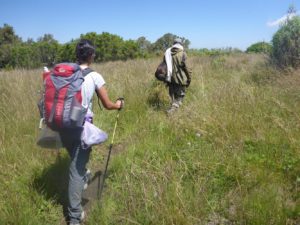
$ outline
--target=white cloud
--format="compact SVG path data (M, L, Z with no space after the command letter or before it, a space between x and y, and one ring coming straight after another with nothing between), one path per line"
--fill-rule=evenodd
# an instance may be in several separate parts
M296 12L298 13L293 13L289 15L285 15L282 17L276 20L268 22L267 25L267 26L272 27L278 26L284 23L288 18L290 19L297 15L298 14L300 14L300 11Z

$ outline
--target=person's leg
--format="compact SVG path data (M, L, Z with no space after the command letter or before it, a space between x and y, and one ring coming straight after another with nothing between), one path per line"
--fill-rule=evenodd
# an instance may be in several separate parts
M75 130L71 130L65 130L60 132L60 134L63 145L67 150L69 154L71 160L69 168L69 176L68 197L69 201L68 208L69 222L75 224L81 223L80 222L82 210L81 199L84 185L87 181L86 172L87 172L86 167L87 162L88 164L91 148L86 149L82 148L81 141L81 135L82 129Z
M175 90L176 92L175 85L172 83L170 83L168 84L169 88L169 94L171 103L169 109L167 111L168 115L169 114L173 113L176 109L177 107L173 104L175 99Z
M174 93L175 89L174 88L174 84L170 83L168 83L169 90L169 94L171 102L171 105L173 103L174 99Z
M71 161L69 169L69 185L68 190L69 204L68 208L69 216L70 223L79 223L81 219L81 214L83 210L81 204L83 188L86 181L86 166L89 160L89 156L92 149L82 149L81 142L77 142L77 143L71 151L69 151Z
M181 107L185 94L185 87L180 85L177 85L176 90L174 92L174 99L173 103L177 104L179 108L180 105Z
M167 111L167 113L171 114L172 113L178 109L182 103L183 99L185 95L185 87L180 85L174 84L172 84L169 88L169 94L171 98L171 106Z

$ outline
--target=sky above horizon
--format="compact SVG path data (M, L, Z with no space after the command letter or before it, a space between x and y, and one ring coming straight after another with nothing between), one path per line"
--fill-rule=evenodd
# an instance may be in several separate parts
M94 32L98 33L107 32L121 36L125 40L131 39L135 40L142 36L146 37L152 43L167 33L171 33L189 39L191 43L190 48L221 48L232 47L244 50L252 44L261 41L269 42L279 27L280 21L284 20L289 7L292 3L300 15L300 0L253 0L249 1L233 0L222 1L218 0L203 1L199 0L187 0L183 1L159 0L144 1L132 0L123 1L119 0L104 1L100 0L54 0L50 1L42 0L0 0L0 27L7 24L13 27L16 34L25 41L29 38L37 39L45 34L52 34L61 44L80 37L81 33Z

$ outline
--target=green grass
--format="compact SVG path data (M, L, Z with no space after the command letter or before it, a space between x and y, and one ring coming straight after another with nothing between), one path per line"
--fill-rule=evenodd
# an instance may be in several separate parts
M270 65L263 56L241 54L224 56L204 57L195 56L190 58L193 70L193 79L182 108L171 117L167 117L165 113L169 103L166 87L154 80L154 72L160 59L139 60L110 62L92 66L102 74L107 82L107 87L112 100L120 96L125 96L125 109L121 111L115 139L115 147L121 150L112 156L106 187L101 204L95 204L85 224L188 224L298 224L300 220L299 194L300 174L300 125L300 79L297 71L290 74L282 74ZM64 150L58 158L54 151L41 149L34 145L38 134L38 111L36 105L39 96L37 92L41 87L41 75L39 70L0 72L0 158L2 162L0 166L0 224L59 224L62 216L62 203L66 201L66 181L69 159ZM95 104L96 124L111 135L117 112L99 110ZM94 149L89 166L96 168L104 160L103 149L107 148L110 139L106 145Z

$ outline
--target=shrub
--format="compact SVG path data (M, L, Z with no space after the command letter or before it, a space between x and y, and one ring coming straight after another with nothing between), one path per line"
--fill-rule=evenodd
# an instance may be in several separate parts
M270 43L264 42L260 42L253 44L249 47L247 48L246 52L249 53L263 53L270 54L272 50L272 45Z
M275 34L272 39L273 47L272 57L276 64L283 68L292 66L290 67L296 68L300 66L300 16L296 16L291 19L287 20L287 22L281 26L281 27Z

